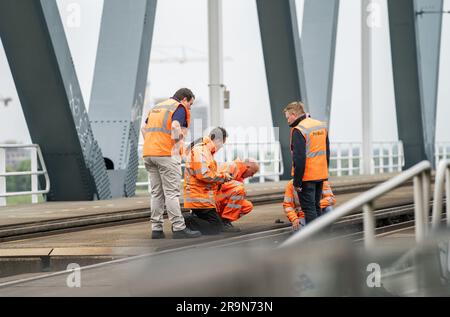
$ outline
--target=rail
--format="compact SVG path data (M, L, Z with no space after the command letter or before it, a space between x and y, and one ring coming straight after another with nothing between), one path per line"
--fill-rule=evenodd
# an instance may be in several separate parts
M428 213L430 197L430 185L431 163L427 161L423 161L400 174L336 208L333 212L324 215L302 229L280 245L282 247L286 247L301 243L315 235L334 223L339 219L349 214L362 207L363 212L364 243L367 249L373 247L375 243L375 232L374 201L381 196L392 191L411 179L413 179L414 193L415 233L417 242L422 242L426 234L428 222Z
M438 165L436 172L435 180L434 195L434 200L432 214L432 226L433 230L437 229L441 221L442 213L443 198L444 188L445 186L445 195L447 200L446 207L447 222L447 226L450 226L450 205L449 201L450 193L450 160L441 160Z
M28 145L23 145L7 144L5 145L0 145L0 206L6 206L7 201L6 197L21 196L32 196L32 203L38 203L38 195L43 194L47 194L50 190L50 181L43 157L40 147L34 144ZM11 149L23 149L25 148L29 148L31 153L31 171L9 172L6 171L6 150ZM31 191L7 192L7 178L14 176L31 176ZM38 181L38 176L42 174L45 178L45 183L46 185L44 190L39 190ZM38 161L42 169L38 171Z
M437 142L435 145L435 158L436 166L438 166L439 162L439 161L443 160L450 159L450 142Z
M363 175L362 142L337 142L335 143L331 143L330 166L329 172L331 176L356 175ZM373 142L372 147L373 150L371 166L371 174L377 174L397 172L401 172L404 165L404 160L403 143L400 141L396 142Z

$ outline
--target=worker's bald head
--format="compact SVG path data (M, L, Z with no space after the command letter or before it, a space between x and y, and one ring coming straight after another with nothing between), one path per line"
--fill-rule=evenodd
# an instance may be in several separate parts
M244 162L247 167L247 169L243 175L241 176L244 178L246 178L254 176L259 170L259 165L256 160L252 159L246 159Z

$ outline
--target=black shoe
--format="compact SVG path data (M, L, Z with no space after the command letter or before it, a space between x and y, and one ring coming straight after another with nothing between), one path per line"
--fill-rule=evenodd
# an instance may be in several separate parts
M164 239L165 237L165 235L163 231L155 230L153 230L152 233L152 239Z
M231 233L235 232L239 232L242 231L238 228L233 226L231 222L228 220L224 220L223 218L223 227L222 231L225 232L231 232Z
M186 227L185 229L178 231L174 231L173 234L173 239L177 239L192 238L200 237L202 235L200 231L193 231Z

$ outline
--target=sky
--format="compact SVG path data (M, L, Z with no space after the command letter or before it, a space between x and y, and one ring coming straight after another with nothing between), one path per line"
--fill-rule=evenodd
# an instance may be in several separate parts
M194 91L200 104L207 104L209 99L208 87L207 0L165 0L158 2L148 80L149 100L170 97L178 87L189 87ZM255 0L223 0L224 83L231 92L231 108L225 110L225 126L235 133L247 133L253 136L270 134L272 123ZM360 142L362 138L361 114L360 21L360 1L341 0L338 29L333 93L330 125L330 142ZM85 103L89 104L93 76L103 0L57 0ZM389 39L386 0L375 0L380 6L380 27L375 29L373 35L373 141L397 141L397 133ZM31 141L3 48L0 42L0 96L13 98L13 102L7 107L0 106L0 143L10 140L27 143ZM450 115L450 90L445 86L450 80L450 37L444 35L450 32L450 15L444 15L441 60L440 85L438 100L436 141L450 141L450 127L446 122ZM181 55L183 46L191 60L183 64L162 62L160 60ZM300 33L303 10L303 0L297 0L297 5ZM450 9L450 0L445 0L445 9ZM79 10L80 15L74 15Z

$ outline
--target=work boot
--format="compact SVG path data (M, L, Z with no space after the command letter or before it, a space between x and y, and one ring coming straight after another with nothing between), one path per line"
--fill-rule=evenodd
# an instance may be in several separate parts
M238 228L233 226L231 222L230 221L226 219L222 219L223 224L223 228L222 231L225 232L230 232L232 233L239 232L242 231Z
M152 233L152 239L164 239L165 237L165 235L163 231L161 230L153 230Z
M177 239L194 238L199 237L202 235L200 231L198 231L190 230L190 229L186 227L185 229L178 231L173 231L173 239Z

